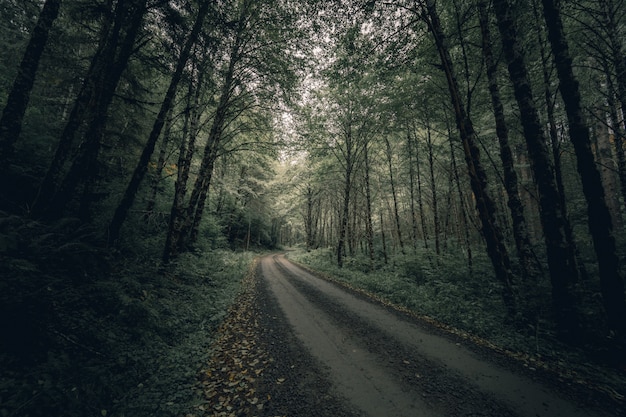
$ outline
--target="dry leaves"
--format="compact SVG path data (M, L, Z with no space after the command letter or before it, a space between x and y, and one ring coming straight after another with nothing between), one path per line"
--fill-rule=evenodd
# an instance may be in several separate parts
M222 416L232 417L261 415L264 405L271 398L260 398L257 394L257 379L262 375L265 368L273 361L257 343L259 328L259 324L257 319L258 313L255 306L254 273L257 263L253 262L249 272L243 283L243 290L219 330L220 335L214 347L214 352L212 358L200 379L200 387L206 403L197 407L198 415L215 417Z

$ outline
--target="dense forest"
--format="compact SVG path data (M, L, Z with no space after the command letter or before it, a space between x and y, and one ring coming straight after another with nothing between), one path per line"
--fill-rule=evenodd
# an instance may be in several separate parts
M195 374L206 357L214 330L234 298L254 251L299 247L294 258L425 315L529 354L555 357L570 349L611 369L626 369L626 250L626 7L623 0L452 0L368 0L3 0L0 6L0 282L0 415L185 415Z

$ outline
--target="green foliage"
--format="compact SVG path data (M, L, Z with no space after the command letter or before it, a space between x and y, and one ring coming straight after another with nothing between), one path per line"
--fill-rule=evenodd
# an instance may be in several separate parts
M466 260L462 257L449 255L441 256L435 264L433 254L421 249L416 254L394 256L387 265L380 263L371 266L366 257L347 258L342 269L337 268L333 252L327 248L308 252L300 251L289 253L290 259L306 264L353 287L364 290L396 305L404 307L421 315L431 317L438 321L506 346L519 348L529 341L521 335L517 335L517 330L506 322L506 313L500 294L501 287L494 278L490 262L485 254L474 260L474 276L468 276Z
M110 415L157 416L185 415L195 400L192 384L207 359L214 331L238 292L240 281L245 274L252 255L218 251L182 255L165 269L145 257L114 257L96 246L92 231L73 219L64 219L53 225L46 225L5 214L0 219L0 323L2 334L0 341L0 359L4 371L0 379L1 415L64 416L100 415L103 409Z

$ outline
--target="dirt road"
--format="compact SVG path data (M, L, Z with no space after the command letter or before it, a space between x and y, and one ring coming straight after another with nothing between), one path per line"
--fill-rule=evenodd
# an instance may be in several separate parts
M293 415L357 415L377 417L426 416L463 416L588 417L618 415L605 407L604 411L591 407L592 399L567 394L567 390L531 372L522 373L489 358L489 351L478 353L443 335L439 335L418 322L363 298L315 276L291 263L282 255L271 255L261 260L258 272L258 287L261 310L266 312L262 325L265 340L279 369L271 378L278 378L278 392L267 393L268 398L275 397L274 410L266 408L265 412L284 412ZM279 396L288 396L290 400L278 400Z

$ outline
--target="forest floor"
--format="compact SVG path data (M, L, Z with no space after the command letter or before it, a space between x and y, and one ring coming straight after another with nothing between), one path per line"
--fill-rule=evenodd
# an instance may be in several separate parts
M206 398L193 415L216 416L484 416L626 416L625 404L577 380L569 379L518 359L484 344L451 333L440 327L319 277L293 264L280 254L262 257L245 282L243 291L220 330L213 356L200 380L199 391Z

